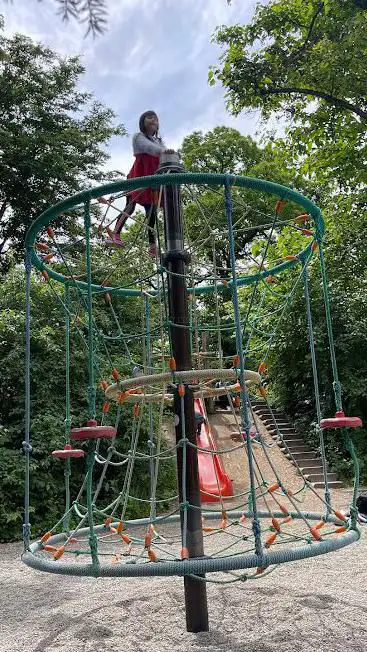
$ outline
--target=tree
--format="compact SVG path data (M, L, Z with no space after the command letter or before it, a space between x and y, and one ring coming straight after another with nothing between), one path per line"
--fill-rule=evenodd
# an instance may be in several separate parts
M340 188L351 190L356 184L365 183L367 100L365 84L367 65L366 3L349 0L273 0L265 5L259 5L250 24L219 28L214 39L225 48L219 65L211 67L209 78L211 85L220 80L226 90L228 107L235 115L246 109L260 109L264 118L276 113L288 122L288 142L307 167L314 173L316 167L322 181L334 179Z
M0 178L0 254L12 245L20 257L26 228L44 209L59 200L97 181L112 177L117 173L106 173L101 169L109 157L104 147L113 135L124 135L124 127L114 124L115 114L89 93L78 91L77 84L84 71L78 57L63 59L51 50L21 35L10 38L0 37L0 149L1 155Z
M184 139L181 149L184 166L192 172L225 173L250 176L269 180L292 187L301 191L309 191L312 186L311 181L307 184L294 167L286 163L286 151L273 147L271 143L261 147L251 137L245 136L235 129L219 126L205 134L199 131L191 134ZM206 255L212 261L213 252L212 247L215 240L216 260L219 275L227 276L230 265L229 245L226 229L226 221L224 209L223 188L218 188L214 191L206 188L200 189L199 202L194 189L183 193L185 209L185 219L189 235L193 243L205 235L205 245L200 255ZM234 187L232 190L234 222L239 221L243 230L242 238L236 241L236 255L242 258L246 256L246 249L262 229L262 225L270 220L274 210L275 201L273 197L259 194L252 190ZM213 237L207 237L209 227Z
M33 536L48 529L60 516L64 499L64 464L52 457L51 450L63 448L65 441L66 392L65 387L66 360L65 353L65 315L62 302L64 297L62 284L46 283L38 273L31 275L31 466L31 519ZM25 280L23 271L19 265L11 268L3 277L0 287L0 509L0 541L20 538L24 487L24 458L21 443L24 438L24 395L25 375L24 352L25 304ZM71 427L77 427L87 423L88 388L87 327L78 293L71 291L70 311L72 315L70 333ZM96 370L96 398L97 418L100 422L105 396L99 384L102 379L111 380L111 367L116 366L122 375L131 376L131 368L120 340L109 342L109 357L103 345L95 348ZM118 300L113 297L112 302L115 314L127 332L133 332L141 317L140 301L123 298ZM93 298L93 315L95 322L95 336L101 344L99 332L116 336L116 322L102 295ZM130 449L133 426L132 405L126 403L120 407L122 413L119 422L116 445L122 453ZM157 490L163 498L173 495L176 483L175 470L171 458L161 462ZM121 467L110 468L101 496L108 504L121 488ZM150 480L147 466L142 465L132 479L132 494L145 499L149 494ZM85 467L83 460L76 460L71 478L71 491L75 495L82 483ZM149 416L147 411L143 411L139 446L145 451L149 428ZM142 515L142 503L129 503L129 519ZM141 341L135 340L128 346L132 356L141 359ZM117 406L111 403L108 423L114 423ZM121 269L117 267L110 283L121 282ZM159 406L154 406L154 428L158 422ZM100 250L100 267L107 261ZM95 262L98 255L97 247L93 252ZM103 440L100 449L106 450Z
M272 111L281 109L304 115L308 108L308 100L316 100L321 110L326 104L337 110L347 111L362 120L367 120L367 102L365 90L366 57L367 53L366 16L361 5L349 0L329 0L324 2L316 0L272 0L268 5L258 6L252 23L246 26L223 27L217 30L216 41L228 48L221 58L222 68L211 68L210 80L219 79L228 90L228 100L231 110L236 113L247 107L260 108L266 116Z
M261 152L254 140L250 137L244 136L237 130L223 126L218 126L205 134L201 131L196 131L185 137L181 150L184 166L192 172L200 172L242 174L251 169L261 159Z

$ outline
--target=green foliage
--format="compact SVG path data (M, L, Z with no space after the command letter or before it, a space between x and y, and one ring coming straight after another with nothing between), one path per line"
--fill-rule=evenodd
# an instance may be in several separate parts
M25 233L30 224L45 208L91 184L112 177L116 174L103 172L102 167L110 157L104 148L112 136L125 134L123 127L114 125L114 113L100 102L93 99L90 93L79 91L77 87L84 70L78 57L63 59L49 49L21 35L16 35L10 39L0 35L0 147L2 162L0 173L0 254L12 246L18 260L21 256Z
M259 5L250 24L218 28L214 40L225 48L219 66L213 66L209 74L209 82L221 81L226 90L229 111L237 114L246 109L260 109L264 118L274 115L286 121L288 128L287 145L298 158L297 163L303 175L316 177L319 185L330 184L339 192L354 190L358 184L365 183L367 97L365 88L367 52L366 7L350 0L330 0L323 2L316 0L272 0L264 5Z
M63 309L58 298L62 288L54 284L55 293L38 276L32 277L31 296L32 337L31 342L31 440L33 451L31 457L31 518L33 535L48 529L61 516L64 502L64 462L54 459L50 454L52 450L63 447L67 440L65 425L65 334ZM24 304L25 285L22 269L15 267L5 276L0 289L0 374L2 381L0 387L0 488L2 499L0 505L0 540L7 540L20 537L24 484L24 456L22 450L24 435L24 329L25 325ZM81 426L88 419L87 398L88 377L84 327L71 330L71 427ZM118 301L114 307L120 322L129 333L140 319L138 301ZM122 453L128 451L132 429L131 404L121 407L122 413L119 424L117 446ZM162 461L157 490L161 499L172 495L175 490L175 470L170 461ZM121 469L110 467L100 497L107 504L121 490ZM132 484L132 494L142 498L149 496L150 480L147 465L142 465ZM96 326L111 330L111 334L115 334L108 309L101 296L95 300L94 311ZM74 495L81 485L84 474L84 460L72 460L71 490ZM103 352L97 346L97 355L101 353L96 373L96 382L109 377L110 366ZM132 371L122 364L121 344L116 344L111 361L124 373ZM145 451L148 437L148 417L144 415L138 447ZM140 504L130 501L129 518L141 516ZM104 394L97 388L97 408L100 415ZM114 424L116 416L116 406L111 405L108 422ZM75 300L72 304L72 311L85 317ZM101 453L106 453L108 444L102 442ZM153 415L156 427L157 423L156 410ZM137 348L141 345L138 341L135 346L137 356Z
M319 202L327 217L326 254L334 335L345 410L366 420L366 348L364 335L366 324L366 199L366 130L367 108L365 87L367 54L366 3L352 0L273 0L258 7L250 24L218 28L214 40L224 48L219 65L211 67L208 83L221 82L227 91L228 109L235 114L247 109L260 109L264 119L274 115L286 122L286 136L282 139L271 138L271 150L280 170L288 169L293 177L290 184ZM296 421L300 430L316 446L314 394L303 292L300 286L293 296L292 308L286 312L269 358L272 398ZM310 286L323 416L331 415L335 410L325 317L318 264L316 258L310 268ZM327 451L330 463L343 475L349 476L351 463L338 431L327 433ZM363 482L367 480L365 429L351 433L360 457ZM276 245L282 254L295 243L295 235L283 233ZM277 288L282 294L288 292L294 279L291 274L280 278ZM264 324L270 331L275 325L275 318Z

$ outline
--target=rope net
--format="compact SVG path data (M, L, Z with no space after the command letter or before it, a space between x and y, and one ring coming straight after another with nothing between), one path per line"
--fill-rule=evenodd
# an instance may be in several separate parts
M34 264L58 302L64 322L65 350L59 360L65 368L65 413L60 421L64 431L59 450L51 451L56 464L65 464L65 498L58 521L31 544L29 524L30 409L29 382L31 359L28 346L27 424L24 447L27 459L24 562L34 567L56 573L87 575L191 575L206 581L230 582L261 577L280 563L332 551L358 539L355 502L359 469L347 428L360 425L359 420L344 416L335 358L322 245L324 226L319 209L302 195L278 185L246 178L220 175L173 174L169 171L155 177L116 183L82 193L49 209L32 225L27 238L27 276ZM275 434L272 438L254 412L260 403L273 412L267 396L271 389L267 367L296 295L303 291L315 392L315 413L319 429L325 489L316 489L290 451L286 433L274 418ZM333 507L326 462L308 279L309 270L319 269L323 285L337 415L326 420L326 427L343 427L343 438L356 466L355 488L349 518ZM126 194L139 186L155 188L158 217L153 227L139 210L129 217L122 233L124 247L108 248L105 242L123 208ZM164 227L168 211L167 192L180 192L184 249L172 248ZM175 338L178 332L186 334L190 366L179 370L175 356ZM191 501L187 477L198 464L199 495ZM183 301L187 321L174 321L172 304ZM286 478L277 470L283 449L288 457ZM84 412L73 404L83 382ZM202 541L200 554L189 555L193 539ZM148 249L148 229L152 227L156 250ZM173 272L172 261L182 259L182 273ZM182 295L174 292L175 282L181 283ZM28 345L31 329L28 295ZM80 374L71 373L72 365L82 367ZM72 479L84 474L79 488ZM191 530L192 518L200 529Z

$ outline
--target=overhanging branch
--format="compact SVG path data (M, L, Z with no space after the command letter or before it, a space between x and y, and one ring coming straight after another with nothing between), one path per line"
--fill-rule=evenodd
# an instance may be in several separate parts
M270 87L265 89L261 89L260 94L263 95L279 95L294 94L305 95L326 100L328 102L336 107L344 109L354 113L364 120L367 120L367 111L361 109L357 106L341 98L336 97L328 93L314 89L293 87L288 87L286 86L282 88Z

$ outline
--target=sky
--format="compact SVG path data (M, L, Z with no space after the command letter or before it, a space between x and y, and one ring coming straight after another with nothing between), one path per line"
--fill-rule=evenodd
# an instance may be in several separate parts
M84 38L85 28L74 21L64 23L57 14L57 0L15 0L11 3L0 0L0 12L4 15L6 36L20 32L64 55L80 54L87 72L81 81L81 86L114 110L118 122L123 123L130 136L114 138L107 147L112 158L106 167L127 172L132 164L131 136L137 129L139 116L144 110L153 109L158 114L165 143L171 148L179 148L184 136L195 130L207 131L218 125L235 126L242 134L255 136L260 126L259 116L254 112L242 114L237 118L230 116L225 107L224 89L219 85L210 88L207 82L208 67L217 62L221 49L210 41L216 26L250 22L257 0L233 0L229 7L226 0L108 0L109 14L107 32L101 36Z

